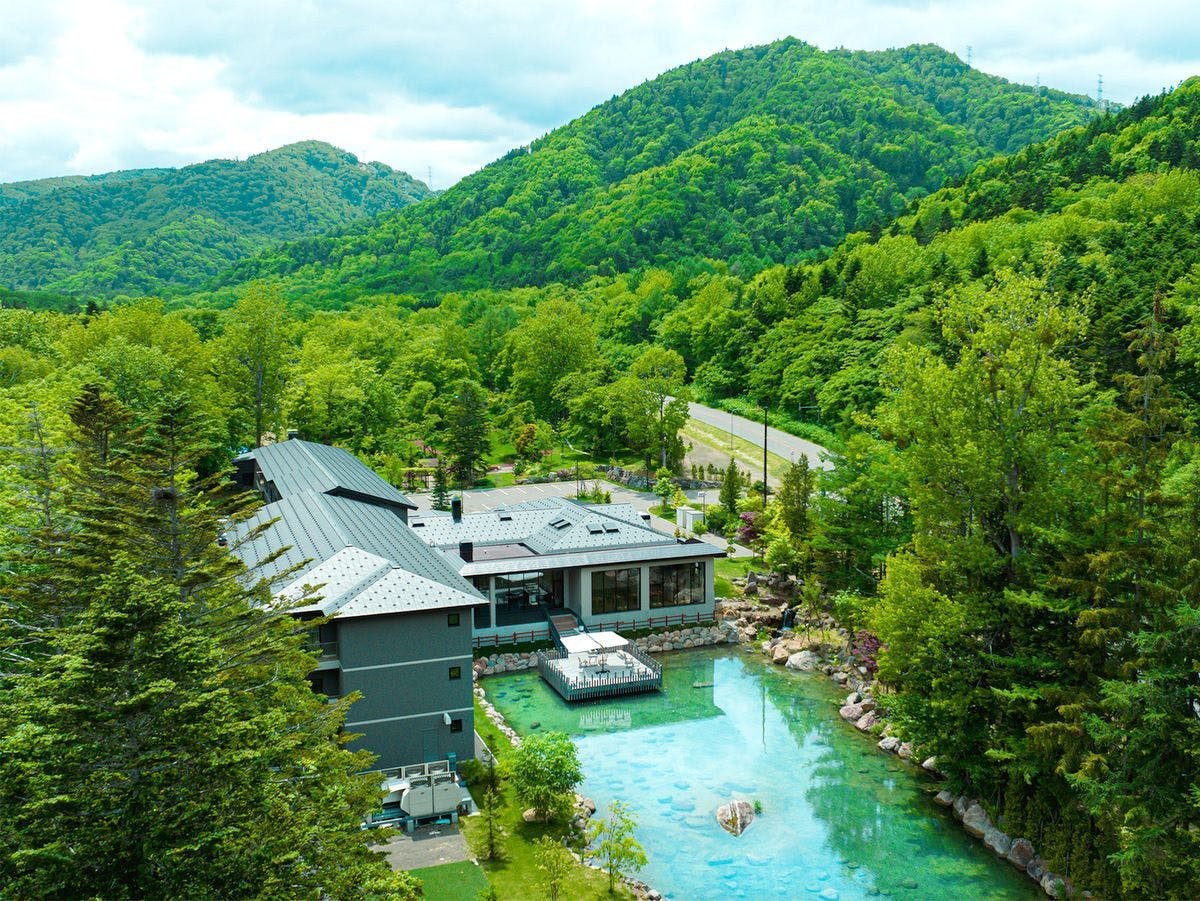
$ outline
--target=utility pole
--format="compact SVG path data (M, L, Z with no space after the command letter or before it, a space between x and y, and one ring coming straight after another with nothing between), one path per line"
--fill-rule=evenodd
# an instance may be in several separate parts
M765 514L768 500L768 486L767 482L768 472L767 468L768 458L767 453L768 423L769 405L764 404L763 411L764 418L763 429L763 509Z

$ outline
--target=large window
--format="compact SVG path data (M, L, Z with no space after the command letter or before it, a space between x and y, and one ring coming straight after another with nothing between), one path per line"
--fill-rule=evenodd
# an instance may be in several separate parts
M561 571L533 572L499 575L494 576L494 591L497 627L535 622L545 618L545 608L564 607L563 578Z
M635 568L627 569L596 571L592 572L592 591L591 610L593 615L635 611L640 609L640 571Z
M705 603L705 570L703 561L666 566L651 567L650 572L650 608L670 607Z

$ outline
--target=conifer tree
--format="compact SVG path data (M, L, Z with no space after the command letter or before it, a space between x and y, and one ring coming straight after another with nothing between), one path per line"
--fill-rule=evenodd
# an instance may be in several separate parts
M10 635L1 636L8 665L0 684L0 883L17 896L184 897L413 895L413 880L394 876L359 825L379 802L378 781L363 772L372 762L369 753L345 751L340 731L353 696L331 703L313 693L306 678L316 663L297 622L276 605L266 584L254 584L218 541L224 509L214 484L200 479L192 465L204 441L187 406L169 398L138 427L102 391L88 389L73 410L79 440L64 466L63 515L69 523L53 552L40 554L33 593L24 572L15 571L10 588L33 596L54 621L37 647L14 656ZM115 422L130 426L114 444Z

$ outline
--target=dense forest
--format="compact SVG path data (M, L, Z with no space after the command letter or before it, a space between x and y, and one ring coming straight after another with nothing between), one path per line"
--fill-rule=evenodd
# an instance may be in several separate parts
M365 293L429 293L564 282L705 258L724 260L736 274L749 275L775 263L802 261L836 245L847 233L887 222L910 201L969 171L978 162L1084 122L1091 113L1088 99L1016 85L974 70L940 48L925 45L881 52L824 51L792 39L721 54L670 71L611 100L463 180L434 200L338 235L302 240L241 263L221 279L225 284L288 273L299 291L346 298Z
M81 312L0 309L0 445L4 445L6 579L21 607L5 623L61 615L67 647L84 661L103 652L93 619L51 608L80 578L53 550L93 556L102 521L142 522L124 504L153 477L149 442L186 437L188 473L217 474L233 451L287 428L353 449L398 485L432 465L468 485L501 444L534 472L568 441L587 460L680 466L678 397L763 405L830 446L835 468L817 475L798 465L764 510L760 496L729 494L713 525L752 543L771 567L803 578L806 611L831 613L876 652L878 692L904 736L936 756L952 787L979 798L1011 835L1027 835L1056 872L1103 897L1195 897L1199 892L1200 631L1200 79L1104 115L1077 100L990 80L932 47L863 55L784 42L696 62L630 91L433 199L336 234L290 243L244 261L208 289ZM167 605L171 572L120 558L87 591ZM38 740L19 728L53 678L13 696L9 784L36 791ZM95 460L113 440L122 478ZM237 651L214 644L205 666ZM802 207L830 203L828 220ZM265 626L258 641L287 642Z
M242 258L281 241L319 233L383 212L399 208L433 195L426 185L380 163L361 163L356 157L322 142L309 141L254 155L244 161L216 160L176 169L131 170L90 177L65 177L0 185L0 285L24 290L41 289L69 295L97 296L157 294L176 286L196 286Z

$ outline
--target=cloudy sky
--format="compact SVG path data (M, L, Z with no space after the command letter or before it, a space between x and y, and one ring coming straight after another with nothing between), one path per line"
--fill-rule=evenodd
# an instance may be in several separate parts
M1193 0L1058 2L1015 0L585 0L195 0L0 0L0 182L72 173L87 174L141 166L179 165L216 157L240 157L308 137L322 139L369 159L378 159L443 188L512 148L576 117L596 104L664 70L721 51L793 35L823 48L876 49L919 42L936 42L965 58L970 45L975 67L1004 77L1094 95L1102 73L1105 98L1125 102L1200 73L1200 14Z

